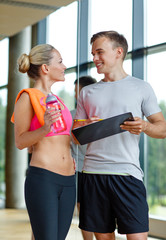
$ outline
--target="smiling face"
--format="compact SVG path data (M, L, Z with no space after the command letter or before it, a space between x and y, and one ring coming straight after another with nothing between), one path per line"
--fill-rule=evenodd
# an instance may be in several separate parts
M92 45L92 50L93 60L96 66L97 70L97 71L100 75L101 73L105 74L108 74L116 69L117 66L122 63L122 55L123 49L119 47L114 47L114 42L105 37L100 37L95 40Z
M47 65L48 71L48 72L50 79L54 80L55 81L64 81L65 79L65 74L66 66L63 64L61 55L60 54L57 50L53 50L52 54L53 58L51 60L49 65Z

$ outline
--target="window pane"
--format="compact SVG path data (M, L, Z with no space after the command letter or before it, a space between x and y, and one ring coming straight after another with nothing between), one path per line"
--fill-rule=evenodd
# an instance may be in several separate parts
M147 178L147 185L148 199L150 210L150 214L159 216L166 217L166 173L166 165L165 161L166 155L166 139L156 139L147 137L147 175L146 180ZM147 59L147 79L153 88L158 98L158 102L166 119L166 96L165 92L166 82L164 76L165 76L165 72L166 52L158 53L157 54L149 55ZM159 62L160 64L155 65Z
M76 65L76 59L77 39L77 1L65 7L63 7L51 14L48 18L48 24L47 43L48 43L52 45L61 53L64 63L66 66L68 68Z
M132 60L130 59L128 59L124 61L123 66L125 71L128 75L132 75Z
M2 89L4 90L0 90L0 124L1 122L0 127L0 208L3 207L4 207L5 189L5 139L6 131L5 133L6 127L6 118L7 100L7 89Z
M166 1L164 0L147 0L147 16L146 14L147 20L147 40L147 44L148 46L162 43L166 41L166 33L165 28L166 16L165 12L166 6Z
M129 52L132 48L132 0L118 0L114 1L106 0L91 0L90 20L91 26L90 24L90 29L89 42L92 35L100 31L110 30L114 30L117 31L125 36L128 42L129 48ZM89 58L91 59L91 57L89 54Z
M161 100L166 100L166 95L165 91L166 87L165 73L166 55L166 51L163 51L163 52L150 55L148 55L147 60L147 81L150 83L154 90L157 96L158 101L161 102ZM160 64L157 64L158 63Z
M97 71L96 67L94 67L89 70L89 75L96 79L98 81L99 81L104 78L104 74L98 74Z
M8 45L9 43L8 38L4 38L6 39L0 41L0 68L0 86L6 85L8 81Z

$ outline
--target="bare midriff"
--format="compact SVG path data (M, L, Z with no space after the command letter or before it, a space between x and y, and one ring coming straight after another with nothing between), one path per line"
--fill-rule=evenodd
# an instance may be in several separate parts
M70 144L70 136L68 135L56 135L58 136L46 137L42 138L37 144L33 145L32 152L32 157L30 162L30 166L33 166L46 169L53 172L63 175L68 176L75 174L74 163L73 159L71 155Z

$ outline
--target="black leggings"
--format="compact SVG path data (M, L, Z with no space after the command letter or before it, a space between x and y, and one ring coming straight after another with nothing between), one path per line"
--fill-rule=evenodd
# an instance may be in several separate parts
M63 176L47 170L41 168L29 166L27 175L25 183L25 200L33 232L36 240L64 240L69 230L72 219L75 204L76 194L75 179L75 175L69 176Z

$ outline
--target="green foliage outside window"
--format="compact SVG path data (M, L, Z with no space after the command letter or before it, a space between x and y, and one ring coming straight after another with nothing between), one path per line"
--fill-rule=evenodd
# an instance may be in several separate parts
M166 216L166 139L156 139L148 137L148 157L147 178L147 183L148 197L148 201L150 208L150 213L159 215L164 216ZM159 104L165 118L166 120L166 102L162 101Z

